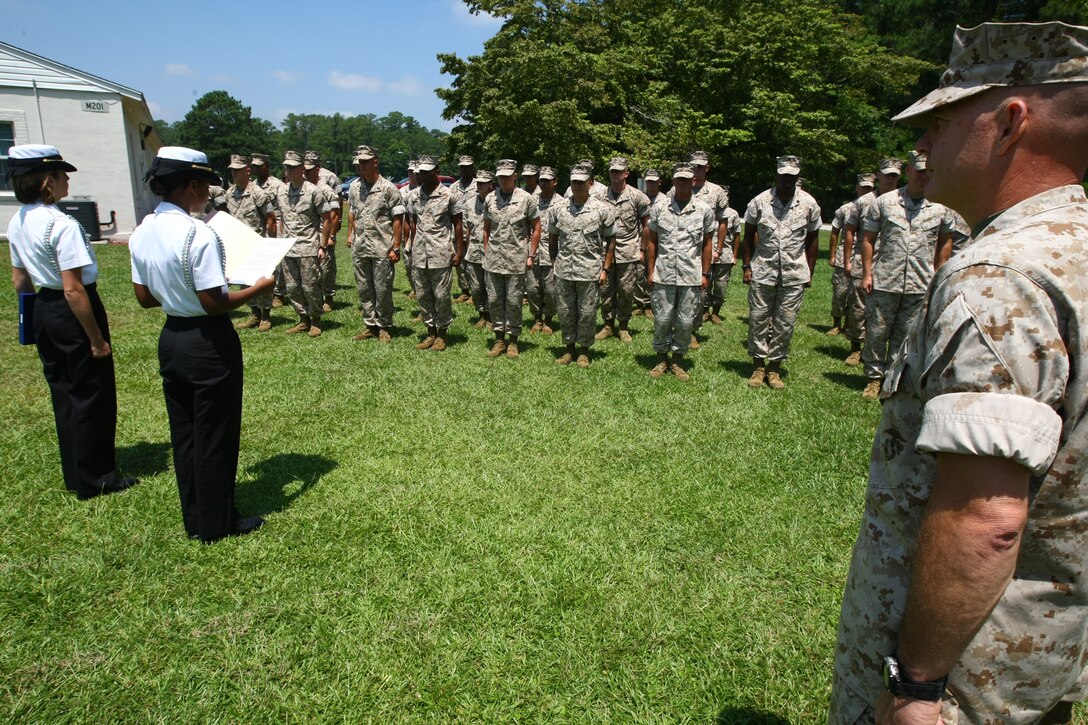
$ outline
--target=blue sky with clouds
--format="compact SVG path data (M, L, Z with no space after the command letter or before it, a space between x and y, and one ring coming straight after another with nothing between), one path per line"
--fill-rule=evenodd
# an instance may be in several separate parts
M413 116L426 127L449 130L453 124L441 118L443 104L432 91L452 81L440 73L436 53L453 52L463 57L482 52L483 43L500 28L499 19L471 15L461 0L357 0L351 3L262 0L165 2L42 0L0 0L0 40L51 59L143 92L154 116L171 122L180 120L199 96L222 89L252 108L255 115L277 123L288 113L386 114L394 110Z

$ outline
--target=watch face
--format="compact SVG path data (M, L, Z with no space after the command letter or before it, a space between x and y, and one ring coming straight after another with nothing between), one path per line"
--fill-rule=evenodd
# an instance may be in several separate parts
M899 679L898 665L897 660L893 657L889 656L884 658L882 676L884 687L893 694L897 694Z

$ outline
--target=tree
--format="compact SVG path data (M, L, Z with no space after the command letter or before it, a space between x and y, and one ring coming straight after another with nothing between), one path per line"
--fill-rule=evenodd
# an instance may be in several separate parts
M271 124L253 117L250 109L224 91L212 91L199 98L183 119L174 126L177 144L200 150L206 154L212 167L225 174L232 153L247 154L270 147L270 134Z

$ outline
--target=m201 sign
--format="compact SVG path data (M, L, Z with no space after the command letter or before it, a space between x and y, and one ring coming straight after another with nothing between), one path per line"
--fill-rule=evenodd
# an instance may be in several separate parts
M105 101L97 100L84 100L82 103L82 110L86 112L107 113L109 112L109 106Z

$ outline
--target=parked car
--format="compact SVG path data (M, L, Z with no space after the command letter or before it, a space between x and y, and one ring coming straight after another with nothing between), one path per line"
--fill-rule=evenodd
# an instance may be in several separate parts
M347 199L349 195L350 184L358 178L357 176L351 176L342 182L340 189L340 195L342 199Z
M457 181L454 177L443 175L439 175L439 179L440 183L448 187ZM408 176L396 183L398 188L402 188L408 185Z

